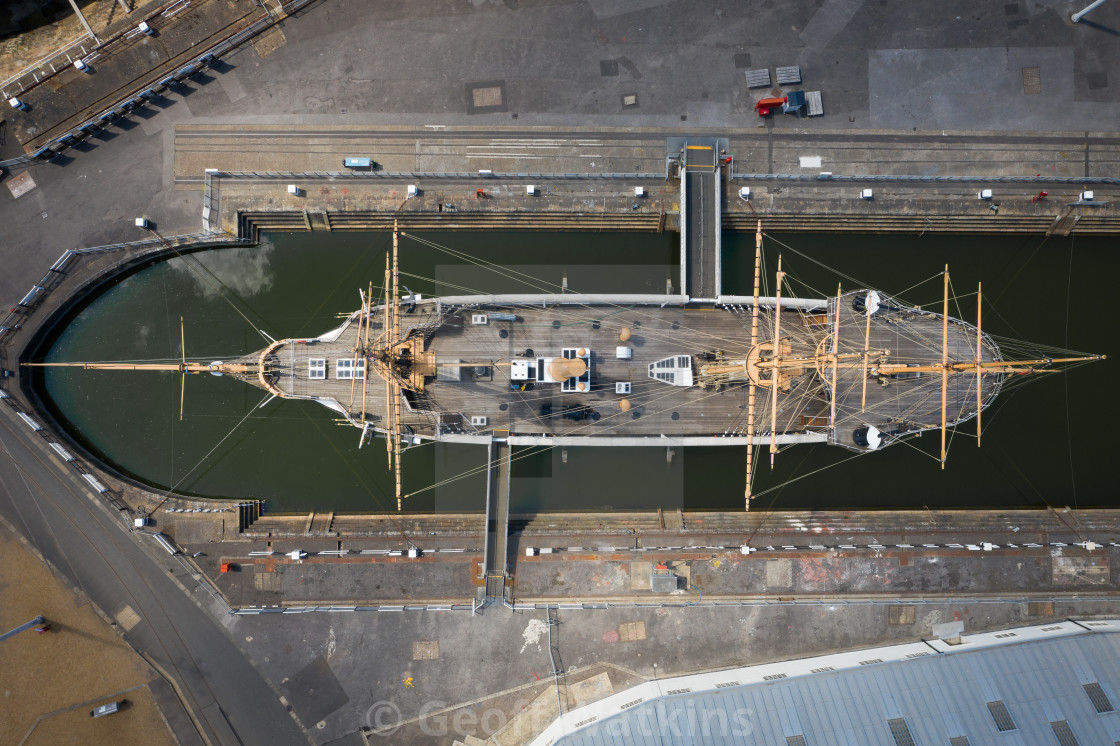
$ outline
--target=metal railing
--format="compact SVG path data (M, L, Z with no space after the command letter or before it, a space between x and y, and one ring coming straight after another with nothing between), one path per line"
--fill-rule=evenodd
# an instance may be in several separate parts
M286 179L349 179L398 180L407 179L492 181L511 180L616 180L665 181L666 175L657 173L626 172L616 173L550 173L528 172L481 172L351 171L289 172L275 171L221 171L219 175L224 178L259 179L281 180Z
M593 601L558 603L504 603L505 607L514 610L593 610L650 608L725 607L755 608L760 607L815 606L837 607L870 606L970 604L1022 604L1030 602L1116 603L1116 596L1071 594L1067 596L1043 593L1038 595L984 596L956 596L930 597L901 595L897 597L857 598L839 596L793 597L718 600L714 601ZM344 612L462 611L478 611L481 607L463 604L386 604L371 605L250 606L230 609L229 614L236 615L293 614Z
M25 297L0 320L0 348L6 347L14 333L20 329L43 300L62 280L74 259L83 255L101 254L115 251L156 247L175 247L200 245L253 244L250 239L239 238L223 232L202 232L164 237L159 236L140 240L92 247L71 249L64 252L48 270L41 280L32 287Z
M96 48L96 44L88 33L84 33L81 37L48 55L0 83L0 93L6 98L17 96L63 69L72 65L75 59L82 59L89 53L85 47L89 46L92 50ZM24 83L27 78L32 78L32 82ZM75 54L75 49L80 50L80 54ZM50 72L45 71L49 66ZM61 62L64 57L66 62Z
M48 161L102 128L118 117L125 116L133 109L144 106L148 98L176 83L189 78L214 61L278 21L266 6L264 16L207 48L197 51L194 57L179 66L177 71L164 76L157 82L148 82L122 97L117 102L72 128L67 132L52 139L33 153L0 162L0 168L18 166ZM280 0L280 4L286 15L290 15L304 8L316 0ZM109 49L115 41L102 45L98 55ZM185 1L179 0L166 8L164 13ZM137 31L133 29L117 38ZM159 13L151 15L148 20L154 19Z
M1120 185L1120 178L1116 177L1091 176L1077 177L1043 176L959 176L937 175L845 175L829 173L813 174L760 174L745 173L732 175L732 180L749 181L788 181L822 183L832 182L859 183L883 182L946 183L954 184L965 183L985 184L990 183L1060 184L1080 185L1085 184Z

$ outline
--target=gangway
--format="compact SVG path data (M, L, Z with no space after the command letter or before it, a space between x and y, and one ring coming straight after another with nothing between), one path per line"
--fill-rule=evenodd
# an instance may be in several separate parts
M487 478L487 500L486 519L487 533L484 554L483 570L485 581L485 604L504 598L508 562L507 558L509 517L510 474L511 449L506 437L492 437L488 445L487 453L489 466ZM506 431L496 431L495 436L500 436Z
M721 213L722 203L721 174L722 158L727 149L727 139L711 138L689 138L682 141L679 148L681 168L681 284L685 294L690 302L715 302L721 294Z

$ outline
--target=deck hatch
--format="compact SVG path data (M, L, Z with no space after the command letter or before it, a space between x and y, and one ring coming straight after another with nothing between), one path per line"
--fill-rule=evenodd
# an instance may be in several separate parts
M311 358L308 360L309 370L308 377L312 380L323 380L327 378L326 367L326 358Z
M968 736L958 736L950 738L950 746L971 746Z
M353 359L344 359L336 359L335 370L335 377L339 380L348 380L352 379L363 380L365 377L365 359L359 359L356 366Z
M691 365L691 357L686 355L678 355L659 360L649 365L649 377L675 386L686 387L693 385L693 375Z

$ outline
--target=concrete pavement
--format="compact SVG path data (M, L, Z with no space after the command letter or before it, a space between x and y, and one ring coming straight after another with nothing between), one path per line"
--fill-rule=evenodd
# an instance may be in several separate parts
M249 744L301 743L307 739L287 713L274 692L232 642L224 625L235 628L237 620L213 612L213 601L170 556L153 554L155 544L143 545L127 531L125 521L96 500L72 473L58 468L62 463L15 417L11 407L0 407L0 511L52 564L66 574L84 594L118 624L127 643L177 683L182 703L167 716L182 743Z

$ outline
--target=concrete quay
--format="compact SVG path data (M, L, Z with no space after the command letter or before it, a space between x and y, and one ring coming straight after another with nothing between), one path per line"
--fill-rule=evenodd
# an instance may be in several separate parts
M1120 186L1116 178L1120 139L1102 134L852 133L697 130L580 132L554 128L500 128L487 137L453 128L405 133L396 128L327 128L312 133L264 127L250 129L186 127L176 129L175 185L178 190L209 190L218 215L209 214L209 226L245 237L256 237L261 230L378 230L397 217L414 226L483 230L520 229L647 230L679 227L679 165L665 145L672 138L728 135L730 142L721 171L725 201L724 230L752 230L759 217L769 231L808 231L1115 234L1120 208L1110 197ZM342 159L355 154L373 158L380 168L371 172L342 169ZM991 188L992 199L977 199L978 191ZM406 186L417 186L417 197L406 199ZM873 188L874 199L861 199L864 188ZM737 196L743 186L751 192L748 200ZM1093 191L1093 200L1080 199L1085 190ZM638 186L646 191L642 198L633 197ZM1032 200L1044 190L1047 199Z

